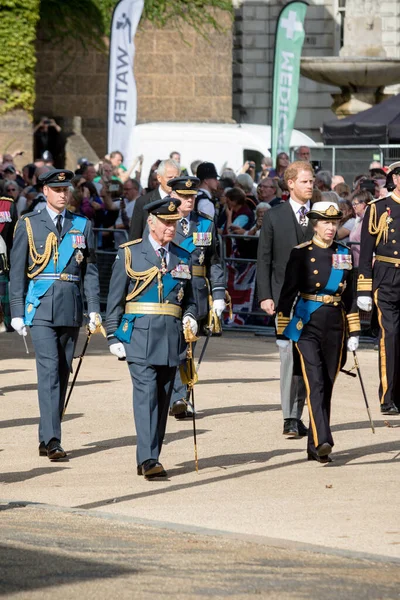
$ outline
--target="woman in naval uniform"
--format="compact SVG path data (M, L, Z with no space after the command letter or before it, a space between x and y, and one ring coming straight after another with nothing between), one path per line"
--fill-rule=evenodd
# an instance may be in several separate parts
M283 347L293 341L297 348L306 387L310 422L307 451L308 460L315 460L321 463L331 462L330 454L334 444L330 428L331 399L334 382L341 367L345 363L346 343L349 351L357 350L360 325L356 301L353 297L352 272L352 260L350 249L334 240L342 213L334 202L315 202L307 216L311 221L314 231L313 239L297 246L292 250L286 270L284 282L277 309L277 345Z

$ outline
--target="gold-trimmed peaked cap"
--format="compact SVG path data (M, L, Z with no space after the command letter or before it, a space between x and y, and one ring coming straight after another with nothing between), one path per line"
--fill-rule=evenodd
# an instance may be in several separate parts
M71 181L75 174L71 171L63 169L52 169L50 172L44 173L39 176L39 180L43 186L46 185L50 187L67 187L71 185Z
M341 218L343 214L336 203L328 201L322 201L320 202L315 202L312 206L310 210L307 214L307 217L311 219L328 220L337 220Z
M181 216L177 210L181 203L181 201L175 198L169 197L171 196L167 196L162 199L156 200L144 206L144 208L148 213L165 220L177 220L181 218Z
M196 177L192 176L182 176L171 179L166 183L172 190L178 194L185 195L197 195L198 191L198 187L200 183L200 179Z
M399 175L400 173L400 161L399 161L392 163L388 168L388 173L386 174Z

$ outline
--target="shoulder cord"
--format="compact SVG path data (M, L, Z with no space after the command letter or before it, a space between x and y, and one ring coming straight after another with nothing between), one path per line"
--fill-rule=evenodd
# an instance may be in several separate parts
M157 276L159 280L159 293L160 291L160 284L162 287L161 276L160 271L157 266L154 266L149 269L145 271L141 272L134 271L131 267L131 250L126 246L124 250L125 254L125 268L127 275L132 279L136 279L135 284L133 290L126 296L126 301L130 301L139 295L151 282Z
M52 231L47 237L45 247L43 254L38 254L35 244L32 229L29 218L25 218L25 220L29 246L29 253L33 264L28 267L28 271L32 271L37 265L40 265L35 272L27 274L28 278L32 279L43 271L49 263L52 253L55 266L58 260L58 242L57 237Z
M376 243L376 247L383 236L383 243L386 244L388 239L388 235L389 225L387 221L389 215L387 211L384 212L379 219L379 221L377 224L377 213L375 204L370 204L370 217L368 226L368 230L371 235L377 235Z

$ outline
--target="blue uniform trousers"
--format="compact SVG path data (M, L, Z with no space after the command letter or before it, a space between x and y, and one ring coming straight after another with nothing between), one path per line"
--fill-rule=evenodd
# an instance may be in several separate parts
M137 462L138 466L148 459L158 460L164 438L171 394L176 371L176 367L153 365L145 365L133 362L128 363L133 385L133 407L137 438Z
M40 416L39 429L39 441L47 444L53 437L61 441L61 416L64 405L74 352L79 333L79 327L58 327L33 324L30 328L31 335L35 351L38 382L38 389Z

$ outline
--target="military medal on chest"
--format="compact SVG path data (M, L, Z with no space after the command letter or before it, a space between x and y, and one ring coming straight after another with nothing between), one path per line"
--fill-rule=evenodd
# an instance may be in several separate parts
M211 246L212 242L212 233L210 232L194 232L193 235L193 244L196 246L200 246L204 247L207 246Z
M350 254L333 254L332 257L332 265L334 269L343 270L351 270L352 268L352 255Z
M391 216L391 209L387 207L386 210L387 212L386 223L389 224L392 222L393 222L393 218Z
M85 237L85 236L81 234L82 235L72 235L72 244L73 248L83 249L86 248Z
M198 259L200 265L203 265L205 258L205 256L204 249L202 248L199 256Z
M10 211L0 211L0 223L3 223L12 222Z
M81 250L79 248L78 250L75 254L75 259L78 265L80 265L82 262L84 258L84 256Z

